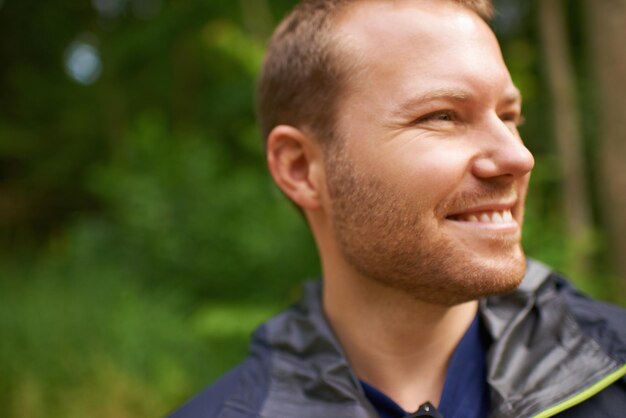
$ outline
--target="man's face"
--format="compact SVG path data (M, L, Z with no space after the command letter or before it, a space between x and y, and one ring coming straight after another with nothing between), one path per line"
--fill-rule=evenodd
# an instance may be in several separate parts
M338 30L347 53L359 60L360 70L355 73L340 104L337 125L338 145L327 153L326 167L331 220L335 237L346 260L361 275L398 289L426 302L450 305L514 289L519 283L525 270L525 260L520 243L523 208L533 158L520 139L517 130L521 109L520 97L503 62L497 41L487 25L470 11L450 2L402 0L391 2L362 2L350 8L340 19Z

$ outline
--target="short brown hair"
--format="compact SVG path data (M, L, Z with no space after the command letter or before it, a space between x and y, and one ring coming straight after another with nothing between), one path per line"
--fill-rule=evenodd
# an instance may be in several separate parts
M279 25L271 38L258 82L257 110L264 142L273 128L280 124L286 124L311 131L323 145L333 138L334 134L335 113L339 95L347 77L356 63L352 63L339 51L333 29L333 20L347 6L364 0L303 0ZM493 17L493 8L491 0L446 0L455 2L472 10L488 22Z

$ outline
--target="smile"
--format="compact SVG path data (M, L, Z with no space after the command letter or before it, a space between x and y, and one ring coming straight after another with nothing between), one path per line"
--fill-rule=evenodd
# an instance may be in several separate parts
M506 209L504 210L486 210L477 212L467 213L449 216L448 219L460 222L468 222L490 224L506 224L515 223L512 213L510 209Z

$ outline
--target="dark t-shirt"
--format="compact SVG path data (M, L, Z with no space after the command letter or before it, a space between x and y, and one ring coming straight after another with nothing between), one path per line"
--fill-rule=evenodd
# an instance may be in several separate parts
M436 411L430 414L434 417L439 416L445 418L486 418L489 410L489 392L486 380L486 354L489 344L489 338L482 326L478 315L467 330L453 354L447 371L440 404ZM406 412L385 394L365 382L361 382L366 395L369 400L378 412L381 418L401 418L416 414ZM418 416L429 416L428 414Z

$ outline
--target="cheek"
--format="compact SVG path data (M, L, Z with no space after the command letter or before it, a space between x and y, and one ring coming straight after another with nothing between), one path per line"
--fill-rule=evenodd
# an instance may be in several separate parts
M412 198L417 198L420 203L425 206L433 207L455 193L460 187L467 176L469 164L467 154L451 147L440 146L436 147L416 147L417 149L404 149L391 155L385 163L385 170L380 169L380 173L387 184L392 184Z
M519 179L517 185L517 187L518 195L522 205L522 209L524 207L528 191L530 178L530 174L527 174Z
M525 194L529 186L530 179L531 177L531 173L528 173L519 180L519 187L521 191Z

